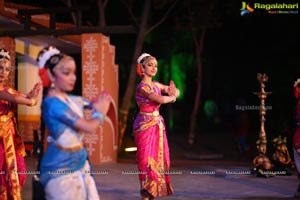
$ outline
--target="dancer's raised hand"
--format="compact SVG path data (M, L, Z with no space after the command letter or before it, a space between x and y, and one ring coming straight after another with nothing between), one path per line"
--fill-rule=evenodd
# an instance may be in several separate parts
M108 92L104 91L100 93L101 94L97 96L93 101L93 108L97 111L103 113L103 115L106 115L108 111L110 103L111 103L112 98Z

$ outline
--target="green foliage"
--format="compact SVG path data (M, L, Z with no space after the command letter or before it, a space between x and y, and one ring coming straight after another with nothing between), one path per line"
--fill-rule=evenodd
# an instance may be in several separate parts
M178 54L173 54L169 60L160 59L158 62L158 73L156 77L160 79L165 84L169 84L169 80L173 80L177 87L180 91L180 95L177 100L182 100L187 88L186 81L188 73L188 69L193 66L194 60L192 55L191 54L183 53L176 53Z

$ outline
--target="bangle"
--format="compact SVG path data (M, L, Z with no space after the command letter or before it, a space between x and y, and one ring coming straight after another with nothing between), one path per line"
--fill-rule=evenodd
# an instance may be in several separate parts
M37 101L35 99L31 99L30 98L31 102L30 106L34 106L37 105Z
M103 122L105 117L104 116L101 112L94 112L92 115L93 119L98 118L98 119L101 125Z

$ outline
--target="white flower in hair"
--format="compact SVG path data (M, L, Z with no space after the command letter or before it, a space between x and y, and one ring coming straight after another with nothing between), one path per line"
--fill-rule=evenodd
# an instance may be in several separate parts
M60 52L57 48L53 47L51 48L44 53L43 53L39 56L38 61L39 68L44 68L46 63L52 56L60 53Z
M8 59L9 61L10 59L10 57L9 52L3 49L0 50L0 55L3 57Z
M144 53L140 55L137 60L137 63L141 63L142 60L146 57L152 56L151 55L147 53Z
M295 87L300 83L300 79L297 79L294 83L294 87Z

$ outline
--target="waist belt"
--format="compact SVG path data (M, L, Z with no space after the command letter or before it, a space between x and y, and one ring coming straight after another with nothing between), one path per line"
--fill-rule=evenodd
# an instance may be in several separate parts
M143 115L152 116L156 117L160 115L159 112L160 111L155 111L151 112L138 112Z
M58 144L55 144L56 147L61 150L67 152L75 152L80 150L84 148L83 144L78 145L73 147L64 147Z

